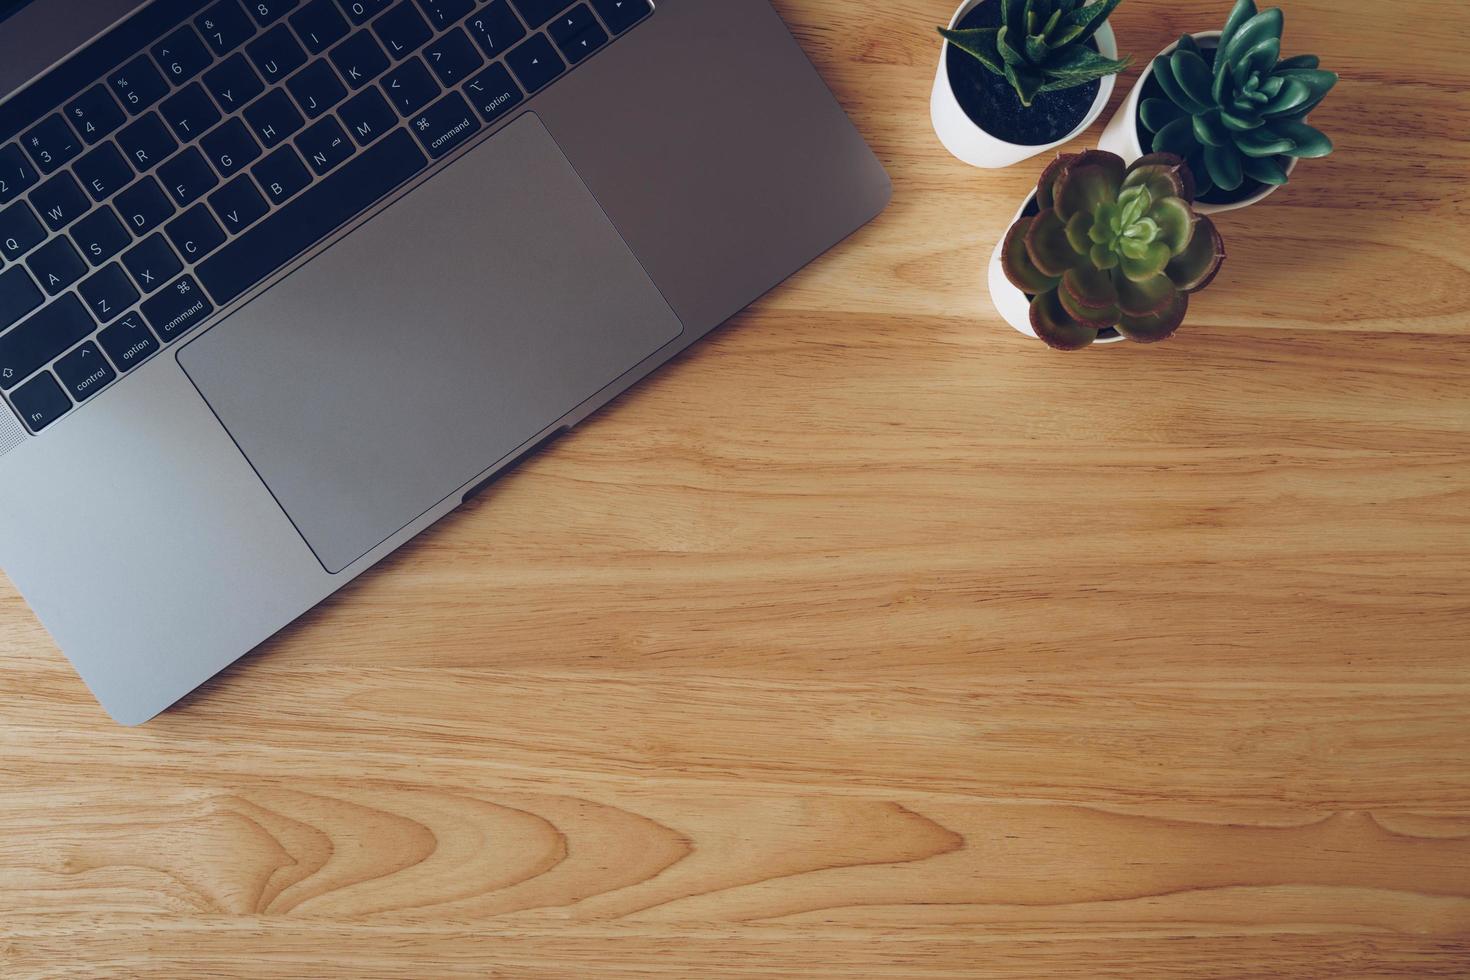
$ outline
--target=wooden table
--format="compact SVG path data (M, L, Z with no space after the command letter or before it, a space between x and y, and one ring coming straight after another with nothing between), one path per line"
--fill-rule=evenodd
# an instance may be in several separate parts
M1290 2L1288 50L1317 52L1346 78L1315 118L1339 145L1265 205L1221 219L1231 259L1178 338L1164 346L1053 354L1009 330L989 308L984 262L1040 162L992 173L965 168L939 149L926 117L939 23L953 0L779 0L779 8L896 178L896 200L879 220L575 434L175 710L138 731L108 723L14 591L0 588L0 976L253 975L735 977L1470 976L1470 184L1470 20L1459 0ZM1221 24L1229 4L1129 0L1114 17L1122 47L1146 58L1181 32Z

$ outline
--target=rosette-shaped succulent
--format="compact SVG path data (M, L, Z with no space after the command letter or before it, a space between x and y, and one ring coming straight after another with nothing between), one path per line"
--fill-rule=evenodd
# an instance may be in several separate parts
M1248 177L1272 186L1287 183L1286 166L1292 158L1319 158L1332 153L1332 140L1303 120L1338 82L1338 74L1320 69L1318 57L1309 54L1281 60L1282 10L1274 9L1258 12L1254 0L1237 0L1213 55L1213 67L1193 38L1185 34L1172 54L1154 59L1153 72L1168 99L1146 98L1139 107L1143 126L1153 134L1152 150L1184 156L1199 182L1201 196L1209 193L1212 186L1226 192L1237 190Z
M1001 0L1002 27L996 28L977 28L961 30L939 29L941 36L980 61L987 70L1005 76L1024 106L1030 107L1038 94L1080 85L1126 69L1130 59L1109 59L1088 44L1121 0L1105 0L1085 6L1083 0Z
M1009 281L1030 296L1030 322L1038 337L1054 348L1073 351L1092 344L1103 329L1114 328L1131 340L1150 344L1171 337L1185 319L1190 295L1211 283L1224 259L1223 243L1211 220L1193 212L1194 180L1184 160L1169 154L1145 155L1128 168L1118 155L1102 151L1060 155L1041 175L1036 194L1037 213L1021 217L1008 232L1002 250L1002 265Z

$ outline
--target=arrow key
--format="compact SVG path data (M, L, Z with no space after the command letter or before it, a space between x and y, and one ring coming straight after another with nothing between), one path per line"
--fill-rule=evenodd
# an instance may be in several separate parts
M511 51L506 60L518 80L527 93L533 93L547 85L565 71L565 65L544 33L537 33Z
M648 0L591 0L613 34L621 34L652 11L652 7Z

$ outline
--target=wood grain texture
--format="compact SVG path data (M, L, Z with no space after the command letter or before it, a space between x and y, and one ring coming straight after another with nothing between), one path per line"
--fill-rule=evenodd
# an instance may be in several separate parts
M1316 118L1340 146L1263 206L1222 218L1231 259L1171 344L1056 356L1012 333L989 309L982 266L1037 168L973 171L946 156L928 128L927 99L948 0L778 0L778 7L896 178L895 204L879 220L568 438L153 725L129 731L108 724L10 586L0 587L0 976L1011 977L1470 976L1470 327L1470 15L1458 0L1291 0L1287 48L1318 53L1346 78ZM1123 48L1145 58L1181 32L1220 24L1229 3L1129 0L1114 18Z

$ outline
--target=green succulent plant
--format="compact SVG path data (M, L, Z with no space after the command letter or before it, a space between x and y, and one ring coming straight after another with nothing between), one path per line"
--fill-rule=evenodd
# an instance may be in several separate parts
M1009 281L1030 296L1030 322L1038 337L1055 349L1072 350L1090 346L1104 329L1113 328L1130 340L1149 344L1172 336L1185 319L1190 296L1213 281L1225 257L1223 243L1211 220L1193 212L1194 180L1185 160L1170 154L1148 154L1129 166L1116 154L1097 150L1058 156L1041 175L1036 192L1037 214L1021 217L1008 232L1002 248L1002 265Z
M939 27L939 33L948 41L977 59L986 69L1007 79L1023 106L1030 107L1038 94L1074 87L1125 70L1131 59L1108 59L1088 44L1121 0L1104 0L1084 6L1084 0L1001 0L1001 27L954 30Z
M1214 188L1227 192L1238 190L1248 177L1272 186L1287 183L1290 158L1321 158L1333 152L1332 140L1304 121L1338 81L1339 75L1319 68L1319 59L1312 54L1280 59L1284 19L1280 8L1258 12L1254 0L1237 0L1215 51L1213 69L1193 37L1182 36L1174 53L1154 59L1152 70L1167 98L1146 98L1139 107L1142 125L1153 134L1152 151L1182 155L1194 170L1203 197Z

